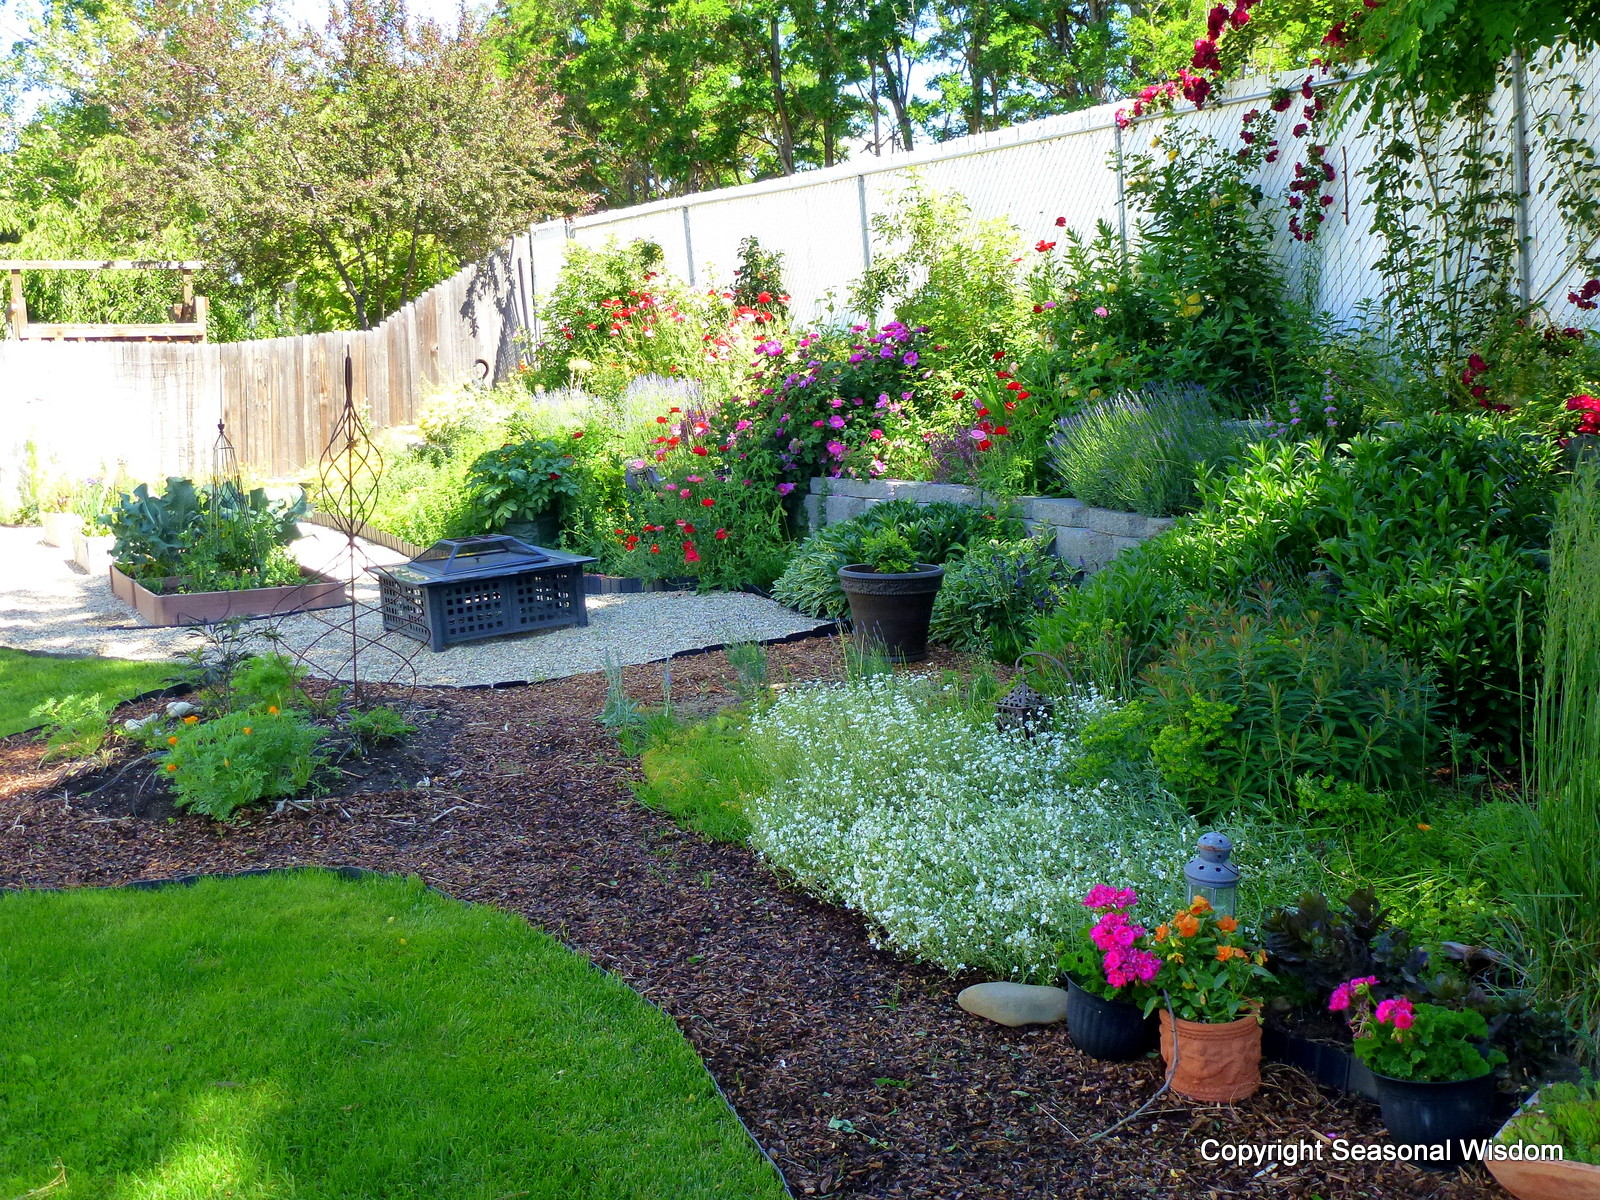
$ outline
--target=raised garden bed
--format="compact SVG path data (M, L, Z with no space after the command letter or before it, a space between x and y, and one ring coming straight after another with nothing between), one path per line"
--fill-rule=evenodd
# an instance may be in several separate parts
M174 591L155 592L128 576L113 564L109 569L112 592L152 626L177 626L215 623L233 617L272 616L335 607L350 602L346 584L302 568L306 582L296 585L228 591L186 593ZM178 580L165 581L175 587Z

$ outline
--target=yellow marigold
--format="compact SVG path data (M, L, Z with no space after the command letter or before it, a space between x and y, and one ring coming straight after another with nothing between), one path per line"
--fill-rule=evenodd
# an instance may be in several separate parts
M1189 913L1185 913L1176 919L1176 929L1180 936L1186 938L1194 937L1199 931L1199 922L1197 918Z
M1264 949L1257 949L1254 959L1257 965L1265 965L1268 955Z
M1237 919L1230 915L1225 915L1217 919L1216 923L1219 930L1225 933L1231 933L1238 929L1238 924Z
M190 725L196 723L199 718L194 715L188 715L183 718L183 724Z

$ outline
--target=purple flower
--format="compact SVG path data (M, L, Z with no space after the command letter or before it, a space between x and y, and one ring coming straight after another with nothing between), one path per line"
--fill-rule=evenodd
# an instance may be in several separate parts
M844 418L836 414L828 419L828 425L832 428L837 430L844 428L846 423Z
M856 364L862 362L863 355L859 353L850 354L848 361L852 364Z
M846 452L845 446L839 442L835 440L827 442L825 448L831 457L838 459L842 459Z
M911 367L916 366L919 360L919 356L915 351L908 352L903 356L902 361L906 366Z
M790 482L779 483L776 489L779 495L786 496L790 494L795 488L797 484Z

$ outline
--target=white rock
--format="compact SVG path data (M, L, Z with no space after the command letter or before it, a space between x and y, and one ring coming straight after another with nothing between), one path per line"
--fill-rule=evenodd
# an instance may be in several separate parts
M178 718L199 713L199 706L186 701L172 701L166 707L166 715L173 718Z
M965 1011L1010 1027L1032 1024L1049 1024L1065 1020L1067 1004L1067 991L1058 987L1007 982L991 982L967 987L957 997L958 1003Z

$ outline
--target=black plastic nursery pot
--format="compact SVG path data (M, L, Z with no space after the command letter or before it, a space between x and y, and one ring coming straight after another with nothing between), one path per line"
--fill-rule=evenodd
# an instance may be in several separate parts
M1128 1061L1142 1057L1157 1047L1158 1029L1154 1017L1145 1017L1137 1006L1125 1002L1105 999L1087 991L1068 978L1067 1023L1072 1042L1081 1050L1093 1058L1110 1061Z
M1497 1093L1495 1075L1491 1072L1477 1078L1445 1082L1399 1080L1374 1073L1382 1116L1392 1141L1400 1145L1443 1147L1443 1157L1417 1160L1416 1166L1439 1169L1466 1163L1464 1141L1486 1137L1495 1112Z
M927 640L934 602L944 577L944 568L930 564L918 564L918 570L905 573L880 573L862 564L842 566L838 571L840 584L850 603L853 636L858 648L879 650L892 661L902 663L921 661L927 657Z

